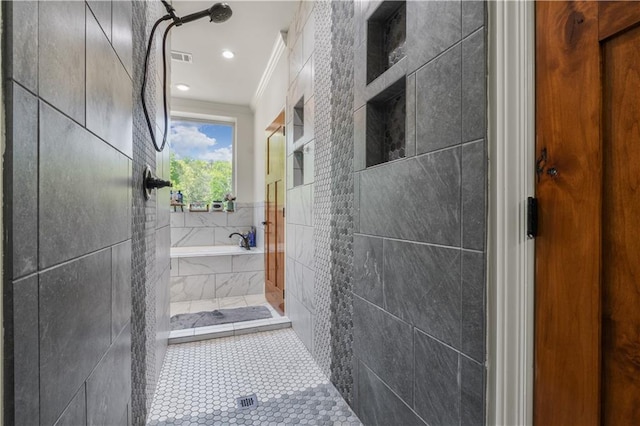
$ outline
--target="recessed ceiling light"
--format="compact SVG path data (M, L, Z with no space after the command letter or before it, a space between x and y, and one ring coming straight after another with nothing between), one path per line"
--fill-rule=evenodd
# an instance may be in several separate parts
M234 58L235 54L232 51L228 50L223 50L222 55L224 57L228 59L230 59Z
M179 83L181 84L176 84L176 88L181 91L188 91L190 88L190 86L185 84Z

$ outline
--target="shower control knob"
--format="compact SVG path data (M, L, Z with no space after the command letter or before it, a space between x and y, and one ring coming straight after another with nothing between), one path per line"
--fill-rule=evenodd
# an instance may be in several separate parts
M153 176L151 170L151 168L147 165L144 171L143 182L143 189L146 200L150 199L152 190L165 187L171 187L172 185L170 181L166 181Z

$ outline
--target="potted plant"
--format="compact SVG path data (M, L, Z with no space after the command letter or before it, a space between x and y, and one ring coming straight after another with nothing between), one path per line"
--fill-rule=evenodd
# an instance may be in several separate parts
M229 212L233 212L235 209L235 202L236 198L233 194L229 193L227 193L224 198L226 202L226 211Z

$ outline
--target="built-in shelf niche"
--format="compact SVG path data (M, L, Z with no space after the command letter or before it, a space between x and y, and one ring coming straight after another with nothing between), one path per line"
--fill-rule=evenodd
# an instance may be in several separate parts
M304 134L304 96L293 106L293 141L295 142L299 140Z
M299 148L293 152L293 187L299 186L304 184L304 153L303 148Z
M406 32L406 1L385 1L378 8L369 19L367 23L367 85L374 80L399 61L405 56Z
M402 78L377 96L369 101L366 106L366 166L368 167L405 157L406 103L406 79Z

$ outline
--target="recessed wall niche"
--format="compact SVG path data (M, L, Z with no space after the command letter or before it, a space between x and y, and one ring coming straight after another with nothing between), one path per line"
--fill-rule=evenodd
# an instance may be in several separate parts
M405 56L406 28L406 1L385 1L378 8L367 22L367 85L399 61Z
M406 90L406 79L402 78L377 96L369 101L366 106L366 163L367 167L405 157Z
M303 136L304 132L304 96L293 106L293 138L294 142L298 140Z
M304 184L304 152L302 148L301 148L293 152L293 186L295 187Z

